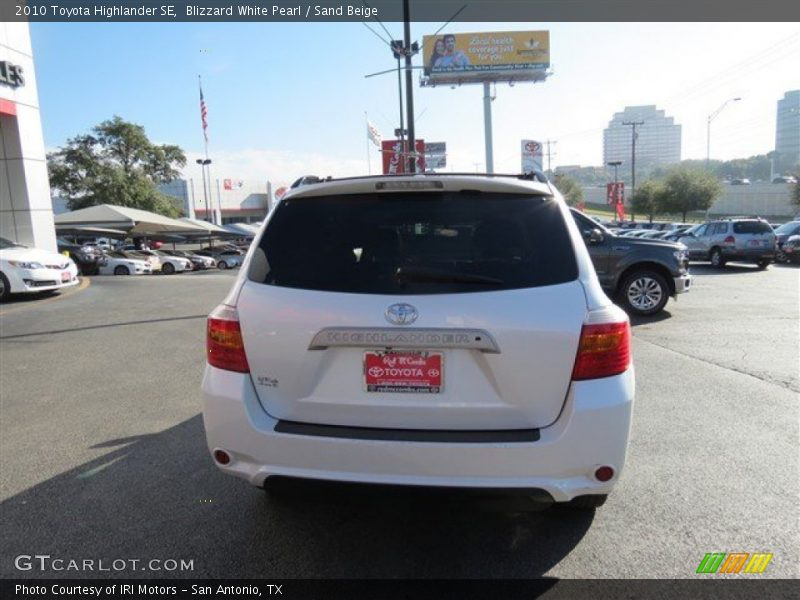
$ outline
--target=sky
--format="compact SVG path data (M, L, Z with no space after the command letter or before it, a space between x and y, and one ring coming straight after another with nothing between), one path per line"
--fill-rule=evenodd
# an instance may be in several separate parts
M185 176L199 176L194 160L204 152L199 110L198 75L202 75L208 118L213 177L285 184L304 174L343 176L380 172L380 153L366 141L367 117L388 140L399 123L397 72L371 77L364 76L397 67L388 47L375 33L388 37L378 23L368 22L374 32L361 23L172 23L150 24L96 23L34 23L31 32L46 147L52 150L115 114L143 126L152 141L181 145L190 161ZM629 105L655 104L682 125L682 158L706 158L706 117L731 97L742 97L713 120L712 157L725 160L765 153L774 149L776 104L786 91L800 88L800 26L796 23L453 23L442 32L550 30L552 75L543 83L496 84L492 107L495 172L520 172L520 139L555 140L552 165L602 165L602 132L614 113ZM448 144L448 171L484 170L483 86L420 88L416 71L414 93L417 138ZM441 27L439 23L412 23L412 39L419 40ZM402 34L402 23L385 23L386 29L398 40Z

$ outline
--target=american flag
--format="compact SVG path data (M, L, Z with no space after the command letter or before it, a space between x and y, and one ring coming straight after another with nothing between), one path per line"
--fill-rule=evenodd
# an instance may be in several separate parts
M204 137L206 144L208 141L208 120L207 122L208 112L207 107L204 98L202 89L202 85L200 85L200 111Z

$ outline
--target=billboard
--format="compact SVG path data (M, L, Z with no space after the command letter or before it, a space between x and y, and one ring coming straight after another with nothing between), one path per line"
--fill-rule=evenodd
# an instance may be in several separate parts
M429 171L437 169L441 169L446 167L446 142L437 142L435 143L426 143L424 151L425 157L425 168Z
M383 174L388 174L393 175L406 173L405 166L403 147L404 143L399 140L382 140ZM424 140L417 139L415 142L415 147L418 159L416 172L423 173L425 169L425 145Z
M549 31L515 31L511 32L492 32L449 34L437 36L425 36L423 41L425 84L430 85L441 83L468 83L488 81L533 81L544 80L550 64Z
M533 171L543 171L543 156L542 143L534 140L521 140L522 173L529 173Z

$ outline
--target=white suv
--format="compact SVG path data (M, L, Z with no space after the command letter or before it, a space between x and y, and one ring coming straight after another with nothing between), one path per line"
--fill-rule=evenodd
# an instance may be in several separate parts
M625 460L634 394L629 318L603 294L582 238L561 195L543 179L438 174L329 180L295 187L280 200L251 246L240 274L226 300L210 314L207 326L207 365L202 385L207 441L214 460L221 470L266 488L282 477L348 482L506 489L587 508L601 505L619 477Z

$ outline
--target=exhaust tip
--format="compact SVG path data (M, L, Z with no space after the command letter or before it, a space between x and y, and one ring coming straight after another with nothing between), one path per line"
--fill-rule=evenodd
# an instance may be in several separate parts
M213 452L213 456L216 462L221 465L228 465L232 460L230 455L225 451L221 449L218 449Z

